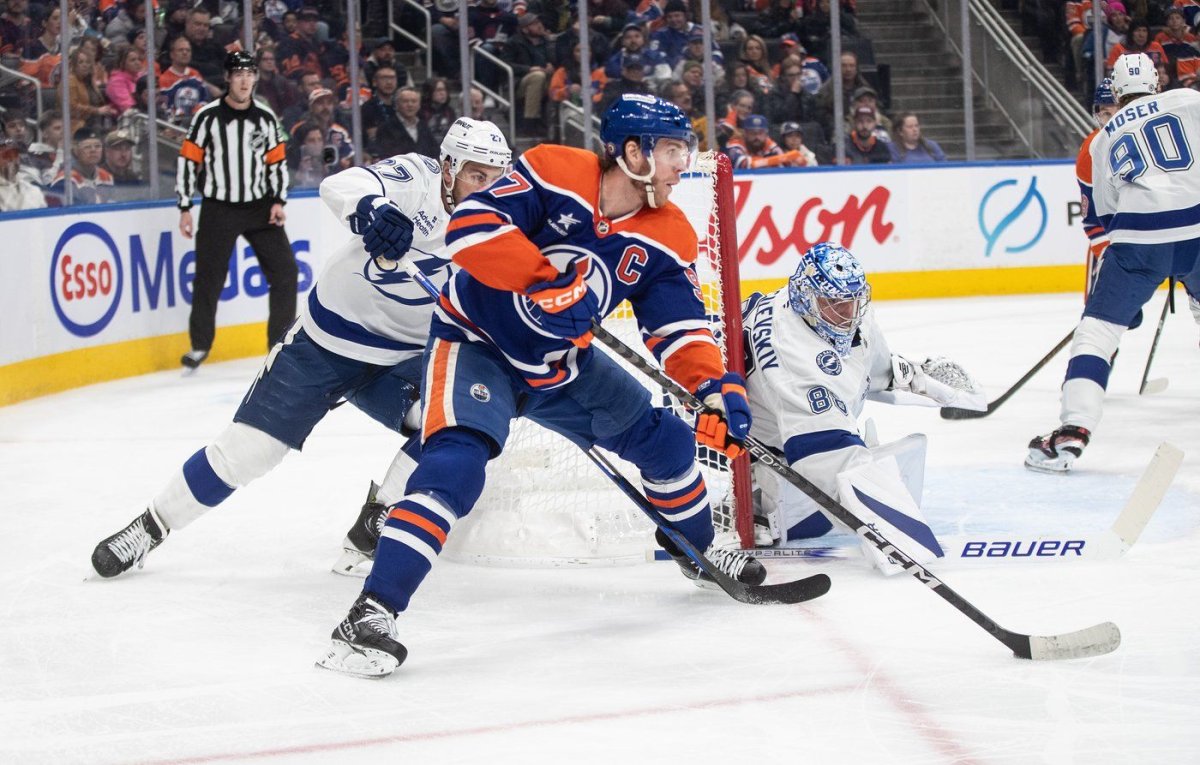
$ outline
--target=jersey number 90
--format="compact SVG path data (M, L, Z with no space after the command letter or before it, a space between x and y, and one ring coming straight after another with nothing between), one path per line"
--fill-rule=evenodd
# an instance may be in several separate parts
M1193 162L1193 155L1181 121L1175 114L1164 114L1144 123L1136 133L1125 133L1115 140L1109 150L1109 165L1112 173L1126 182L1132 182L1145 173L1148 167L1142 147L1143 141L1154 165L1165 172L1175 172L1190 169Z

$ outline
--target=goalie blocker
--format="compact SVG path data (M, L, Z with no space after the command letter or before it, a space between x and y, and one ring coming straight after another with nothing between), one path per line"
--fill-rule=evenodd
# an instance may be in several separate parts
M867 397L889 403L984 408L984 398L968 374L958 364L939 357L919 365L892 353L870 310L870 289L861 265L848 250L834 243L820 243L805 253L786 290L751 296L743 306L744 322L749 331L747 388L753 413L753 436L786 459L792 467L922 561L941 555L941 548L919 509L925 446L924 436L914 435L881 449L869 450L856 423ZM760 464L755 470L760 512L772 533L762 543L819 537L831 530L833 522L817 504ZM869 558L886 574L901 570L874 546L863 542Z

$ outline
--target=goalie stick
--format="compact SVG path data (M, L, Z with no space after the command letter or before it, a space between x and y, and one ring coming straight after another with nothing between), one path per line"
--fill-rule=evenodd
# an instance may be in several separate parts
M1168 387L1168 378L1148 379L1151 367L1163 329L1168 312L1174 313L1174 294L1175 278L1171 276L1168 280L1168 291L1148 356L1139 389L1139 395L1154 394L1160 393Z
M882 535L779 459L772 450L750 436L744 444L753 457L802 491L828 512L889 557L926 586L1011 650L1016 657L1035 660L1055 660L1098 656L1113 652L1120 644L1120 631L1114 623L1106 622L1069 633L1043 636L1023 634L1005 629L952 589L930 571L897 548ZM592 331L596 340L660 385L687 406L697 410L707 409L699 399L642 358L598 323L593 321Z
M771 585L747 585L737 581L721 572L693 545L681 534L669 525L641 493L594 447L585 451L590 460L661 529L671 541L718 584L731 597L740 602L751 604L793 604L813 599L829 591L832 583L827 575L819 574L788 582ZM440 293L428 277L407 258L401 258L400 262L408 274L426 290L435 301L440 300Z
M951 407L942 408L939 415L944 419L954 420L983 418L989 415L1003 404L1011 397L1069 343L1073 337L1075 330L1071 330L1059 343L1012 386L996 399L988 404L986 409L981 411Z

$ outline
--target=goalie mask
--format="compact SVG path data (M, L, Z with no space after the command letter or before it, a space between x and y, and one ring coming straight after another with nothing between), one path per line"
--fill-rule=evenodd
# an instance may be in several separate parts
M1125 54L1118 57L1114 65L1111 77L1113 93L1119 101L1132 96L1157 94L1159 87L1159 78L1157 70L1152 59L1144 53Z
M512 153L503 134L495 124L489 121L481 121L461 116L451 126L441 144L440 159L449 163L450 185L443 184L443 197L449 209L453 210L455 204L452 194L453 184L464 164L469 161L506 170L512 163Z
M799 267L788 283L789 306L809 324L818 335L833 345L835 352L844 357L848 354L870 300L870 288L861 264L847 249L836 243L824 242L815 245L802 255Z
M652 185L655 170L654 149L659 140L665 138L683 141L689 154L695 152L697 141L690 119L678 106L655 96L640 94L623 94L606 110L601 124L600 135L606 156L614 160L627 176L645 186L650 207L658 207ZM638 140L642 151L649 160L649 169L645 175L634 174L626 165L623 155L625 143L632 138Z

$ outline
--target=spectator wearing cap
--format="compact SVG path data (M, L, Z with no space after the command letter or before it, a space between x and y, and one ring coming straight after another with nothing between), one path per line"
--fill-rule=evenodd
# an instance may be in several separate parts
M890 164L893 160L889 142L880 139L876 132L879 127L876 111L869 106L862 105L856 108L853 113L853 127L849 132L845 148L846 164L858 165L867 164Z
M891 141L892 120L883 114L878 102L878 94L870 85L857 88L851 95L849 112L847 116L847 128L852 127L852 116L855 110L862 106L870 107L875 111L876 119L878 126L877 135L881 140Z
M664 26L651 34L649 47L663 55L669 67L674 70L684 57L687 50L698 35L702 54L703 48L703 31L701 27L690 20L687 5L681 0L668 0L664 8ZM724 62L723 55L714 37L712 41L712 55L714 63L719 63L723 68Z
M699 64L703 73L704 39L703 31L697 26L693 24L693 28L689 34L688 41L679 59L673 66L673 79L682 79L684 67L692 63ZM711 80L718 89L724 82L726 75L723 56L718 57L717 52L713 53L711 67ZM715 37L712 45L716 48Z
M72 136L72 158L71 181L73 188L73 204L97 204L106 203L112 200L114 180L111 174L100 165L103 155L103 144L100 134L90 127L84 127L75 131ZM61 167L50 184L50 191L65 200L66 186L66 179Z
M115 62L105 92L106 97L118 116L136 105L135 95L137 80L145 69L145 65L141 51L129 44L125 43L118 46Z
M361 105L361 120L366 139L369 143L374 141L379 130L384 126L399 127L399 117L395 108L395 95L400 86L397 72L391 65L381 64L374 70L372 82L373 90L372 97Z
M118 129L109 132L104 139L104 153L101 167L111 175L116 186L140 185L145 182L136 169L134 159L135 138L126 131Z
M780 145L784 152L797 152L800 156L800 161L793 166L813 167L818 165L818 160L814 152L804 144L805 138L802 126L797 122L793 121L783 122L780 131Z
M519 30L507 43L501 58L512 67L514 78L517 82L516 98L522 109L518 130L525 135L544 135L543 108L550 78L554 70L553 47L548 39L544 23L538 14L530 12L521 16L518 23Z
M769 136L767 119L763 115L751 114L743 120L741 130L728 141L723 151L729 158L734 169L740 169L791 166L802 166L803 158L800 152L786 152Z
M822 61L808 53L795 34L791 33L785 35L780 39L780 43L783 56L780 62L776 64L772 71L773 76L778 77L782 67L782 62L794 57L799 61L804 70L801 79L806 90L812 94L817 93L820 88L831 76L830 71Z
M765 98L765 111L770 121L775 124L788 121L802 122L819 120L820 112L816 97L804 87L803 78L804 69L798 56L788 56L785 60L781 69L779 78L775 85Z
M342 169L350 167L353 163L355 150L350 132L335 121L336 97L332 90L320 86L309 94L309 113L300 121L314 123L321 131L327 145L334 147L337 154L337 166ZM292 131L299 125L293 125Z
M646 82L651 84L671 78L671 70L662 54L648 48L644 29L640 24L630 23L623 28L619 47L614 51L605 64L605 74L610 79L620 78L623 56L627 53L636 53L642 56Z
M1122 55L1142 53L1150 57L1155 64L1166 63L1168 59L1167 53L1158 42L1151 40L1150 26L1144 19L1136 19L1129 23L1124 40L1110 49L1106 62L1106 72L1111 73L1118 57Z
M21 147L10 138L0 139L0 212L9 212L21 210L38 209L46 207L46 201L40 188L29 181L21 171Z
M609 80L604 87L599 110L603 111L619 97L626 94L653 94L653 90L646 82L644 64L641 53L627 53L623 58L620 77L614 80Z
M377 133L375 144L370 153L376 156L388 156L407 153L416 153L429 157L438 157L439 139L433 135L428 126L419 117L421 109L421 94L416 88L405 87L399 89L396 94L396 111L399 119L395 126L382 126Z
M306 103L307 94L302 94L297 84L280 73L274 47L260 47L256 54L259 70L259 77L255 95L267 103L275 114L282 116L290 109L302 103Z
M319 77L325 77L320 60L321 45L317 37L317 26L320 16L316 8L306 6L297 13L297 30L281 41L277 51L278 64L281 72L291 79L298 80L303 73L315 74Z
M909 164L943 162L947 161L944 151L937 142L922 135L919 117L913 112L903 112L895 120L894 139L890 146L895 164Z

